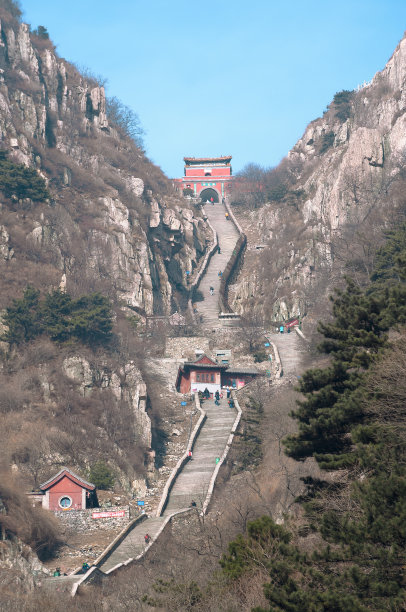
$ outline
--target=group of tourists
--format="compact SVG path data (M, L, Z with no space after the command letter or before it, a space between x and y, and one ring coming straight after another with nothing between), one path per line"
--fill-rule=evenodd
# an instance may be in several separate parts
M211 394L207 387L202 391L198 391L199 399L202 403L203 400L210 399ZM228 401L229 406L233 408L235 404L233 400L231 396L232 387L225 387L226 393L226 397ZM220 405L220 402L223 398L223 394L218 389L214 394L215 405ZM191 450L190 453L191 456Z
M62 572L60 567L56 567L55 571L53 573L53 577L67 576L67 572ZM86 562L84 562L79 572L77 573L82 574L86 574L88 570L89 570L91 566Z

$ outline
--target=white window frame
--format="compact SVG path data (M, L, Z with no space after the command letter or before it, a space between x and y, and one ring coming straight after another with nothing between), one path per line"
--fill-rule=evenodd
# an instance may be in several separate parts
M58 504L61 509L67 509L72 507L73 503L73 502L72 498L68 495L64 494L59 499ZM66 498L70 500L70 505L68 506L62 506L61 503L62 499L64 499Z

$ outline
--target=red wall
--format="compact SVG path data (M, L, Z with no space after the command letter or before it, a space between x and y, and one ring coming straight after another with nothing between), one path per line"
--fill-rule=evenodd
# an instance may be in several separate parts
M210 176L223 177L227 177L231 176L231 168L225 168L217 167L211 169L211 175L206 176L205 168L185 168L185 177L204 177L209 180Z
M212 176L230 176L231 174L231 168L222 168L218 167L220 168L213 168L212 171Z
M189 393L191 388L190 381L190 372L186 372L188 373L182 373L181 378L179 392L185 394L185 393Z
M205 176L205 172L203 168L202 169L196 168L186 168L185 171L185 176L194 176L203 177Z
M210 370L212 371L204 370L200 371L196 370L191 372L191 382L198 382L203 383L203 382L215 384L220 384L220 371ZM214 380L210 379L213 374ZM199 380L197 379L197 375L199 375Z
M72 500L72 504L71 508L82 509L82 487L75 483L65 476L63 478L49 489L49 509L53 511L62 509L59 505L60 498L67 494Z

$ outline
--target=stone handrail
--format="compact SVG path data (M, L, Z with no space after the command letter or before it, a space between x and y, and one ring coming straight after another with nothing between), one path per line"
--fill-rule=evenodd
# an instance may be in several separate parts
M188 309L192 317L195 321L195 316L193 310L192 304L195 291L197 290L203 275L206 271L212 256L217 251L218 247L218 238L216 230L213 227L205 214L206 218L206 222L210 228L212 232L213 236L213 244L207 252L198 274L196 278L193 282L190 287L190 296L188 303ZM202 209L205 215L204 207Z
M140 554L133 558L130 558L126 561L118 564L109 570L103 575L110 576L114 572L121 568L121 567L126 566L135 561L137 561L142 558L162 533L166 526L172 519L175 515L186 513L196 509L190 507L175 511L166 517L160 528L153 538L152 537L149 543L143 550Z
M148 517L147 513L139 516L134 519L124 527L116 537L93 563L91 567L98 567L104 562L105 562L121 543L130 532L140 523Z
M235 391L232 391L232 397L234 401L234 405L237 411L237 415L232 427L227 443L219 462L217 464L211 478L204 503L203 504L201 514L206 514L209 505L211 500L216 480L220 469L227 456L233 440L236 431L239 425L242 413L239 403L235 395Z
M189 508L182 509L174 512L167 517L158 531L141 553L134 558L130 558L123 562L119 563L106 572L104 572L94 565L89 570L86 574L81 577L78 581L74 583L70 595L75 596L80 586L85 584L110 575L121 568L126 566L133 562L142 558L158 538L166 526L172 519L176 515L193 511L194 509L189 507ZM143 515L145 518L147 515Z
M301 330L298 326L295 326L294 329L297 334L304 340L307 342L308 342L308 340L305 336Z
M234 224L238 231L239 237L232 254L223 273L221 280L219 294L219 309L221 313L232 312L228 302L227 296L228 284L244 250L247 242L247 238L234 215L230 206L226 200L225 202L225 206L231 220Z
M178 475L189 460L188 452L192 450L197 437L203 424L206 419L206 414L201 407L198 394L194 394L196 409L201 412L199 419L194 428L185 452L179 460L170 475L167 481L158 507L156 513L157 517L161 516L164 510L169 497L170 492Z
M244 234L244 233L235 216L231 208L231 207L225 199L225 206L230 217L237 229L240 235Z
M276 345L271 339L269 336L265 336L266 338L269 342L273 350L275 359L275 376L276 378L280 378L283 374L283 370L282 363L278 349Z

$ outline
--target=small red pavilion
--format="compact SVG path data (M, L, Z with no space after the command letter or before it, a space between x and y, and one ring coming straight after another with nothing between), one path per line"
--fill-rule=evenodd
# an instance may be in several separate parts
M80 510L92 507L97 506L97 502L96 489L94 484L87 482L67 468L63 468L54 476L40 486L40 490L43 492L42 507L52 511L73 510Z
M222 156L211 158L204 158L184 157L184 178L174 179L174 185L182 192L186 189L192 190L195 196L200 196L202 201L209 201L218 202L225 198L230 188L230 182L233 180L231 162L232 156Z
M192 362L185 362L179 369L176 382L176 388L178 392L185 394L208 390L212 396L217 391L221 392L222 387L228 386L237 390L243 387L260 374L256 368L238 367L231 367L227 364L220 364L203 354Z
M220 365L205 355L203 354L192 362L185 362L179 370L176 385L179 392L183 393L203 391L207 388L211 394L221 390L221 371L227 368L227 365Z

